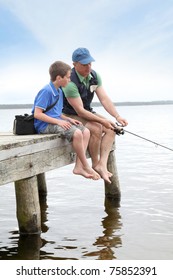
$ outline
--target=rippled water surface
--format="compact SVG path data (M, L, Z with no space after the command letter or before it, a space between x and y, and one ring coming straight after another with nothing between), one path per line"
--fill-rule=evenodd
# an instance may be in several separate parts
M89 260L110 259L128 260L133 259L173 259L173 174L172 170L173 162L173 152L143 140L126 132L123 136L117 136L116 145L116 158L121 190L121 199L120 206L105 200L103 180L91 181L72 174L72 165L68 166L46 173L48 192L47 199L41 202L42 206L42 231L41 238L37 236L25 237L19 237L16 216L14 184L12 183L0 187L1 202L0 207L0 222L1 226L0 239L0 259L85 259ZM119 113L128 119L129 123L127 130L164 145L173 149L173 132L172 128L173 118L173 105L158 105L156 106L138 106L118 107ZM0 131L11 131L13 116L16 114L16 110L0 110L0 117L7 121L0 124ZM102 114L104 112L100 107L95 110ZM28 110L17 110L23 113Z

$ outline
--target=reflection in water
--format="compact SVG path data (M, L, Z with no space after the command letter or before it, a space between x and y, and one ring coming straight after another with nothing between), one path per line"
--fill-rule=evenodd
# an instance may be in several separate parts
M25 260L39 260L40 258L40 248L42 243L41 240L40 235L36 234L34 235L32 235L20 236L18 244L18 259Z
M105 208L106 216L102 219L103 235L98 237L93 245L97 248L97 250L89 253L82 254L82 258L90 257L95 259L104 260L109 260L116 259L115 253L115 249L122 245L121 239L121 235L118 233L122 227L121 218L119 211L119 204L115 201L105 198ZM74 260L79 258L75 258L72 256L67 258L64 256L57 256L52 252L46 252L44 249L47 243L51 244L56 242L52 241L48 241L44 239L41 239L40 235L32 235L20 236L17 230L11 233L13 236L9 239L12 239L11 246L1 248L0 259L7 260L33 260L46 259L63 260L70 259ZM47 220L47 208L48 208L46 196L40 197L42 229L43 234L49 230L46 224ZM64 246L56 245L55 250L59 250L68 251L78 250L78 246ZM76 240L70 239L64 238L64 241L78 241Z
M12 259L19 260L39 260L40 258L40 249L44 244L44 240L41 239L39 234L25 235L19 235L18 231L14 231L12 232L11 232L13 236L10 238L13 240L11 248L10 246L1 248L0 259L3 260L14 260ZM46 196L40 196L41 219L41 224L42 232L46 232L48 229L47 225L45 224L47 220L47 208L48 208Z
M13 242L11 246L1 248L0 259L3 260L39 260L40 258L40 248L42 244L41 240L40 235L37 234L33 235L27 235L19 236L18 232L15 231L11 233L15 236L10 239L13 239Z
M93 245L97 246L98 250L90 253L85 254L84 256L90 256L92 257L97 255L99 260L109 260L116 259L115 253L114 249L121 246L122 244L121 238L118 234L118 232L121 228L122 227L121 218L119 211L119 202L105 198L105 211L107 214L107 216L103 218L102 222L103 228L103 235L98 237Z
M19 237L18 248L18 259L29 260L39 260L40 258L40 249L42 245L43 247L43 241L38 234L36 234L32 235L21 236ZM46 232L48 229L47 224L46 226L47 216L47 207L48 209L47 201L47 197L44 195L43 195L39 197L40 202L41 216L41 226L42 232Z

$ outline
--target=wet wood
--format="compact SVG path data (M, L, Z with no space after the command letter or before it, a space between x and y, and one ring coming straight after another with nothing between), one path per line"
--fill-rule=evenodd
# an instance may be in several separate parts
M47 187L45 173L40 173L42 174L38 174L37 177L38 187L39 195L43 196L47 194Z
M114 175L110 178L111 180L111 184L110 184L107 182L105 182L105 195L108 199L112 200L116 200L119 201L121 197L121 195L119 181L117 169L116 162L115 154L114 150L112 150L109 155L107 166L108 170Z
M15 187L16 199L17 211L16 209L19 228L20 234L40 234L41 232L41 221L40 208L38 192L37 183L37 178L38 177L34 176L33 177L27 178L15 182Z

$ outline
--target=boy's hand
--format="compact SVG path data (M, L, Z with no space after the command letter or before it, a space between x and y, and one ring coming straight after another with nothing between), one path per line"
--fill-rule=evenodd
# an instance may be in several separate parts
M69 121L63 120L59 120L58 118L57 122L57 126L58 125L66 130L70 129L72 125Z

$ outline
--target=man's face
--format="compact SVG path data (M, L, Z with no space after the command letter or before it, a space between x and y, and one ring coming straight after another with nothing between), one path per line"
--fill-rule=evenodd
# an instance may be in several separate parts
M91 63L86 64L82 64L79 62L74 62L73 64L75 68L75 69L81 76L86 77L90 74L91 70Z

